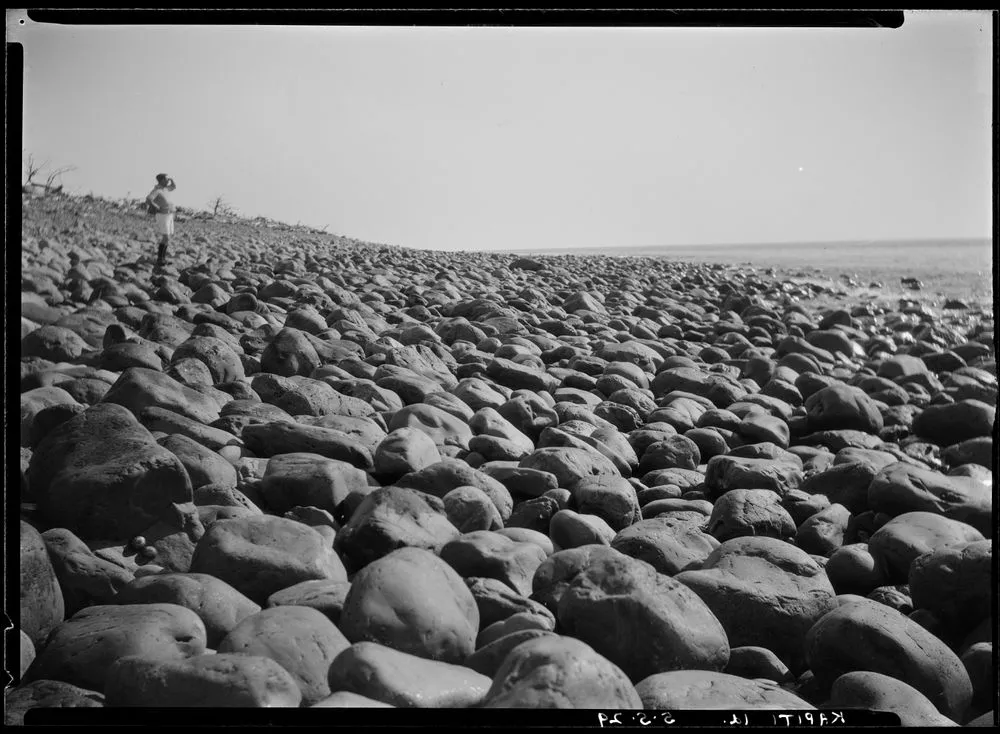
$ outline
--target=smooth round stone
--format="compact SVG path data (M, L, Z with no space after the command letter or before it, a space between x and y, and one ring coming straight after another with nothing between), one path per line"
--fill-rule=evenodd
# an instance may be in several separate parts
M28 710L38 708L95 708L104 706L104 694L58 680L38 680L7 690L4 697L4 724L11 726L24 726L24 715Z
M335 624L339 623L345 600L351 586L349 582L325 580L304 581L272 594L267 600L266 607L287 606L305 606L318 610Z
M836 605L835 594L823 567L802 550L775 538L759 537L741 537L724 542L704 561L699 569L680 572L675 578L698 594L721 622L731 646L757 646L770 648L793 672L804 668L803 643L810 628Z
M781 683L790 681L793 677L787 666L769 649L755 646L745 646L730 649L730 661L723 672L746 679L766 679Z
M981 621L990 617L990 605L992 581L992 541L983 540L970 543L940 548L919 556L911 563L908 580L910 593L915 607L928 610L954 630L968 630Z
M868 600L838 606L819 620L809 631L805 643L805 651L810 668L819 679L832 683L843 674L858 671L878 672L895 678L915 688L928 698L941 713L956 721L960 721L971 701L973 690L968 674L960 659L943 642L919 625L890 607ZM861 645L851 642L860 639L870 640L869 644Z
M636 709L642 707L642 702L630 680L620 668L579 640L572 637L549 635L528 640L511 651L492 679L492 683L481 704L482 708L572 708L591 707L605 709Z
M555 545L561 548L572 548L595 543L609 545L614 538L616 533L603 519L595 515L580 514L567 509L558 511L551 519L549 535Z
M546 558L545 552L534 543L520 543L500 534L487 531L477 531L464 534L442 547L439 553L441 560L445 561L463 577L487 577L499 579L516 591L526 596L531 593L531 580L536 569Z
M435 464L442 458L433 440L427 433L411 427L403 427L392 431L379 444L374 453L374 472L397 477Z
M19 582L20 602L20 619L21 629L36 645L41 646L52 631L65 619L65 603L62 591L42 536L33 526L21 519L19 552L20 564Z
M979 642L968 647L961 655L961 659L970 677L973 687L973 704L981 709L988 707L996 693L996 667L994 663L994 654L992 642Z
M840 504L834 504L806 518L804 522L800 523L795 536L795 543L801 548L813 554L828 557L835 553L843 544L851 514L847 508Z
M119 591L114 600L115 604L138 604L161 603L177 604L195 612L205 625L207 646L214 648L223 637L244 618L260 611L260 607L227 583L210 575L194 573L168 573L162 572L137 578Z
M684 670L660 673L646 678L636 684L636 689L642 700L642 708L650 710L720 709L755 710L811 710L815 708L804 700L780 687L776 683L748 679L720 672L696 670Z
M313 579L347 580L347 573L342 562L330 545L328 537L316 529L295 521L268 515L254 515L215 522L198 542L191 563L191 572L211 575L223 580L258 604L264 603L271 594L298 582Z
M530 612L519 612L485 627L478 635L476 644L477 650L507 635L526 630L535 630L554 631L555 622L552 618Z
M195 612L176 604L156 604L134 605L104 605L88 607L61 624L53 631L27 673L31 680L59 680L91 690L102 691L110 667L120 656L141 655L164 660L179 660L203 654L206 647L206 628Z
M329 667L329 689L338 692L347 691L394 706L413 708L470 708L479 705L490 687L491 679L465 666L414 655L372 642L357 642L341 652Z
M500 530L503 526L503 522L500 516L499 511L487 495L481 490L475 487L459 487L447 493L442 499L445 512L452 524L463 533L485 530Z
M554 547L551 539L543 533L525 528L508 527L496 530L498 533L518 542L525 542L537 544L545 553L547 557L554 552Z
M460 531L448 518L443 500L419 491L392 486L374 490L361 501L341 530L337 533L334 545L346 565L354 569L359 569L401 547L415 547L438 551L446 544L460 535Z
M328 670L338 654L349 647L349 642L328 617L315 609L303 606L274 606L245 618L229 632L216 648L219 654L232 653L269 658L280 664L283 669L290 673L300 690L302 703L307 706L329 697Z
M634 680L664 669L699 668L721 670L729 660L729 645L722 625L706 604L692 591L676 580L657 572L651 565L604 546L592 545L555 554L546 560L555 573L551 578L559 579L558 559L565 552L582 562L578 573L556 582L566 584L557 598L556 614L561 630L582 640L617 665ZM536 597L541 586L542 568L533 579Z
M866 595L886 581L883 572L870 552L867 543L857 543L839 547L830 556L826 568L827 575L833 587L839 594L850 593Z
M390 704L386 703L348 691L338 691L327 698L313 705L312 708L396 708Z
M899 715L903 727L936 727L959 726L956 722L941 714L930 700L917 689L894 677L871 671L855 671L840 676L833 683L827 704L828 708L852 708L891 712Z
M497 672L506 658L515 648L528 641L542 637L555 636L552 631L539 629L522 629L504 635L486 644L479 646L475 653L466 659L463 665L491 679Z
M927 512L909 512L894 518L878 529L868 540L869 550L890 582L905 583L908 579L912 562L922 554L943 548L984 540L983 536L974 528L964 523Z
M648 563L661 573L671 576L685 570L698 568L721 543L704 530L704 516L699 514L675 512L640 521L618 533L611 543L611 547L625 554Z
M36 652L35 647L30 637L25 633L23 629L18 629L19 643L19 655L18 678L22 678L29 667L36 657Z
M109 670L105 693L107 706L158 707L298 707L302 701L302 695L294 677L273 659L261 655L219 653L202 655L181 661L152 659L139 656L128 656L118 659Z
M774 491L763 489L734 489L724 493L715 503L707 527L708 532L721 542L737 537L748 536L759 536L789 539L794 536L796 530L794 521L787 511L781 506L781 499Z
M480 624L480 614L474 597L460 575L439 557L424 549L407 547L397 550L370 563L355 575L346 598L338 627L351 642L377 642L401 651L448 663L459 663L473 652Z

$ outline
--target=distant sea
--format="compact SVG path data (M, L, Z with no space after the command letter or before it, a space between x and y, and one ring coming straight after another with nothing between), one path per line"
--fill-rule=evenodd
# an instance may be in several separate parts
M762 269L772 268L780 275L828 279L838 283L866 287L879 282L889 291L901 290L900 278L915 278L922 283L922 292L952 298L992 299L995 249L991 239L951 239L945 240L874 241L687 246L611 247L519 250L520 254L554 255L566 254L658 257L680 262L746 265Z

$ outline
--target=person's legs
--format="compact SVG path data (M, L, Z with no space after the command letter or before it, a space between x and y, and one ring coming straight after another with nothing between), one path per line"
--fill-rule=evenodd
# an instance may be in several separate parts
M161 234L161 239L158 248L157 267L163 267L165 263L168 245L170 236L173 232L173 213L156 214L157 231Z
M169 235L164 234L161 239L158 248L157 267L161 267L165 265L165 261L169 240Z

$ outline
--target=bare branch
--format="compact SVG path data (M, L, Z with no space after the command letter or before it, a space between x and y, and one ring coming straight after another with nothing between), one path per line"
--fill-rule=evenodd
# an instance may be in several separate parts
M208 206L210 207L213 216L223 215L224 216L235 216L237 212L235 208L221 195L215 197L208 202Z
M56 180L66 173L76 170L76 166L65 166L57 168L50 172L46 178L45 186L49 188L53 187Z
M25 183L29 184L33 183L33 179L37 175L48 165L48 161L42 162L38 162L35 158L33 154L28 154L25 160Z

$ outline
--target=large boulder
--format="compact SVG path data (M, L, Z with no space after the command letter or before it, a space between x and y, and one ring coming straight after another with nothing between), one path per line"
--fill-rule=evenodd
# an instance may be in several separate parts
M721 542L742 536L761 536L787 540L794 536L796 529L795 523L788 511L782 506L780 496L770 489L732 489L717 499L708 521L707 529L710 534Z
M319 417L330 415L342 415L352 417L366 417L375 414L375 409L366 401L340 393L327 383L319 380L299 376L291 378L293 383L290 389L286 390L274 401L275 405L292 415L301 415Z
M548 373L533 368L501 357L496 357L487 364L486 374L498 383L514 390L521 389L536 391L553 391L558 385L558 380Z
M99 708L104 706L104 697L102 693L82 688L69 683L55 680L39 680L7 690L4 697L4 724L11 726L24 726L24 715L29 710L39 708Z
M461 534L447 516L444 502L436 497L416 490L390 486L377 489L365 497L336 537L335 546L346 564L353 570L359 569L399 548L412 547L436 551Z
M555 628L555 614L538 601L523 596L502 581L490 578L471 577L464 580L473 596L480 614L480 629L484 630L491 625L522 613L538 616L549 621L551 630Z
M872 555L867 544L862 542L843 545L830 554L826 566L827 575L833 587L838 594L857 594L863 596L886 583L881 566ZM809 548L802 548L810 553Z
M22 357L38 357L56 362L74 362L85 352L90 350L90 345L72 330L64 326L54 325L44 325L26 335L20 342L20 350Z
M18 672L15 680L20 680L35 659L36 653L35 646L31 639L23 629L18 629Z
M503 484L489 476L471 467L464 461L457 459L444 459L436 463L405 475L395 482L395 486L417 490L441 498L457 487L470 486L482 490L494 503L501 517L505 521L510 517L513 506L513 497Z
M915 608L929 610L953 633L963 633L990 616L993 584L992 575L992 542L985 540L963 544L940 547L918 556L911 562L908 577L909 591Z
M693 670L661 672L650 676L635 684L645 710L717 710L721 709L740 710L810 710L814 708L806 701L772 682L748 679L717 671Z
M392 477L399 477L414 471L418 471L441 461L442 458L434 441L427 433L411 427L404 427L393 430L379 443L373 455L375 473Z
M874 401L860 389L840 383L837 383L821 389L809 396L805 403L809 430L813 432L844 429L855 430L877 435L883 428L883 418Z
M883 525L870 536L868 543L869 549L884 577L891 583L906 583L910 573L912 562L925 553L944 548L985 540L975 527L928 512L910 512L896 517Z
M482 703L482 708L568 708L635 709L642 708L642 702L633 685L622 669L580 640L564 636L547 635L524 642L509 653L494 677L493 682Z
M860 670L843 674L833 682L828 703L830 708L861 709L896 713L900 718L901 727L951 727L959 725L940 713L932 702L916 688L894 677L871 671Z
M491 679L465 666L415 655L372 642L359 642L345 649L333 662L329 669L329 688L340 693L350 692L369 700L380 701L387 705L411 708L471 708L478 705L490 687Z
M725 542L708 557L700 569L681 572L676 578L695 592L720 621L732 647L757 646L770 649L794 672L803 670L803 643L806 634L815 622L837 605L836 596L823 568L805 552L781 540L764 537L740 537Z
M131 411L138 418L146 407L157 407L174 412L192 420L207 424L219 418L220 405L212 397L186 386L162 372L146 368L134 367L125 370L102 398L102 403L118 404Z
M460 663L474 651L480 619L475 599L463 579L447 564L428 550L407 547L395 551L370 563L355 575L346 599L340 621L340 628L351 642L369 641L388 646L400 651L448 663Z
M604 546L585 546L584 549L603 548L594 552L570 575L564 576L558 581L564 586L557 600L556 614L561 630L585 642L624 671L633 680L639 680L656 672L694 668L713 670L722 670L728 661L729 644L723 627L705 604L684 585L656 571L651 565ZM545 564L558 563L558 555L573 551L563 551L549 557ZM545 576L536 574L536 583Z
M267 515L257 515L217 521L207 531L197 544L191 563L191 572L208 574L223 580L258 604L263 604L271 594L298 582L314 579L347 580L346 570L331 546L329 537L313 528L293 520Z
M41 534L31 525L21 519L20 524L19 566L19 584L20 602L19 609L20 629L27 634L36 647L42 646L51 631L65 619L65 604L61 588Z
M294 328L284 328L276 333L261 355L261 367L263 371L283 376L301 375L307 376L320 366L321 361L316 349L304 332Z
M950 476L903 461L886 466L874 477L868 489L868 507L873 511L895 516L911 512L930 512L971 525L988 537L993 536L992 517L992 493L990 487L970 477Z
M100 557L78 537L64 527L46 530L42 535L65 601L66 616L70 617L83 608L95 605L117 603L116 598L119 591L133 579L133 573L120 565Z
M366 496L373 490L366 472L344 461L328 458L314 453L296 452L271 456L260 485L261 492L269 508L276 513L283 513L297 506L312 506L334 513L352 494L360 498Z
M948 404L927 406L913 420L913 430L916 435L943 446L948 446L970 439L991 436L996 415L996 407L980 400L967 399Z
M473 433L467 422L437 406L424 403L414 403L396 411L388 422L388 429L392 431L409 427L427 434L438 447L454 446L467 449Z
M584 477L575 483L570 491L576 510L582 513L592 514L603 520L615 531L619 531L629 526L640 515L638 498L634 487L624 477L604 474L594 476Z
M311 705L329 696L328 672L333 661L350 644L337 627L320 611L304 606L278 606L263 610L244 619L228 633L218 646L218 653L234 653L271 658L291 674L302 692L302 704Z
M454 489L447 493L442 499L445 512L449 520L460 532L464 533L482 530L498 530L503 528L503 521L497 508L486 494L478 488L467 486Z
M546 471L556 476L559 486L572 491L582 480L600 476L618 477L620 473L613 463L598 452L577 448L560 446L537 449L519 461L519 467Z
M867 461L852 461L854 462L837 463L824 470L813 473L802 481L799 489L808 494L820 494L826 496L832 503L842 505L855 515L868 510L868 490L872 481L878 473L880 468ZM889 463L896 463L895 457L888 455Z
M49 385L22 392L20 396L20 445L24 447L37 445L40 436L44 436L43 427L39 424L43 422L39 417L43 411L49 413L48 409L59 405L67 413L77 412L82 408L75 398L68 392L61 387Z
M673 576L687 569L698 568L721 543L703 530L704 523L684 517L678 517L675 512L639 521L619 532L611 542L612 548L651 565L661 574Z
M843 545L846 532L851 519L851 512L841 504L833 504L813 514L800 524L795 534L795 544L810 554L828 557Z
M508 584L513 589L526 596L531 593L531 580L538 567L546 558L545 552L537 545L527 542L518 542L498 533L489 531L468 532L444 545L440 550L440 558L450 565L461 577L477 577L496 578Z
M868 599L842 604L821 618L810 630L805 641L805 651L809 666L820 684L830 686L842 675L857 671L869 671L890 676L915 688L928 698L943 715L960 722L972 698L972 685L968 674L959 657L940 640L917 623L886 605Z
M716 499L732 489L768 489L783 497L791 490L798 489L802 481L803 475L801 468L793 463L774 460L723 455L711 458L707 463L704 479L706 493L710 499Z
M145 604L141 605L97 605L83 610L57 627L27 673L29 680L59 680L91 690L102 691L109 668L118 658L128 655L140 655L163 660L179 660L203 654L206 648L205 628L199 617L191 610L172 604Z
M161 603L178 605L194 611L203 622L206 632L206 645L214 650L220 641L242 620L260 611L260 606L227 583L211 575L199 573L161 573L136 578L120 590L114 600L116 604L148 604Z
M220 338L209 336L192 336L174 350L172 357L172 363L187 358L199 360L208 367L214 384L227 383L245 378L245 370L239 354L228 344Z
M164 660L132 655L123 657L113 663L108 671L105 687L107 705L117 707L253 708L299 707L302 701L302 693L293 676L275 660L265 656L246 654L221 653L200 655L182 660Z
M274 421L265 423L248 425L243 428L241 435L248 448L260 457L269 457L282 454L303 453L314 454L348 463L363 470L371 470L373 466L372 454L368 448L347 434L335 429L319 426L281 421Z
M159 440L159 444L177 456L187 473L194 489L210 484L235 488L237 483L237 474L232 464L215 451L182 434L171 434Z
M311 580L298 583L274 593L267 599L267 608L279 606L296 606L309 607L321 612L335 624L339 623L346 597L350 589L350 582L344 581L318 580Z
M158 519L174 503L183 503L192 501L191 482L181 461L172 453L155 442L152 436L127 409L115 404L99 404L64 422L47 436L32 455L29 471L29 482L40 509L51 524L69 529L84 539L126 539L136 535Z

